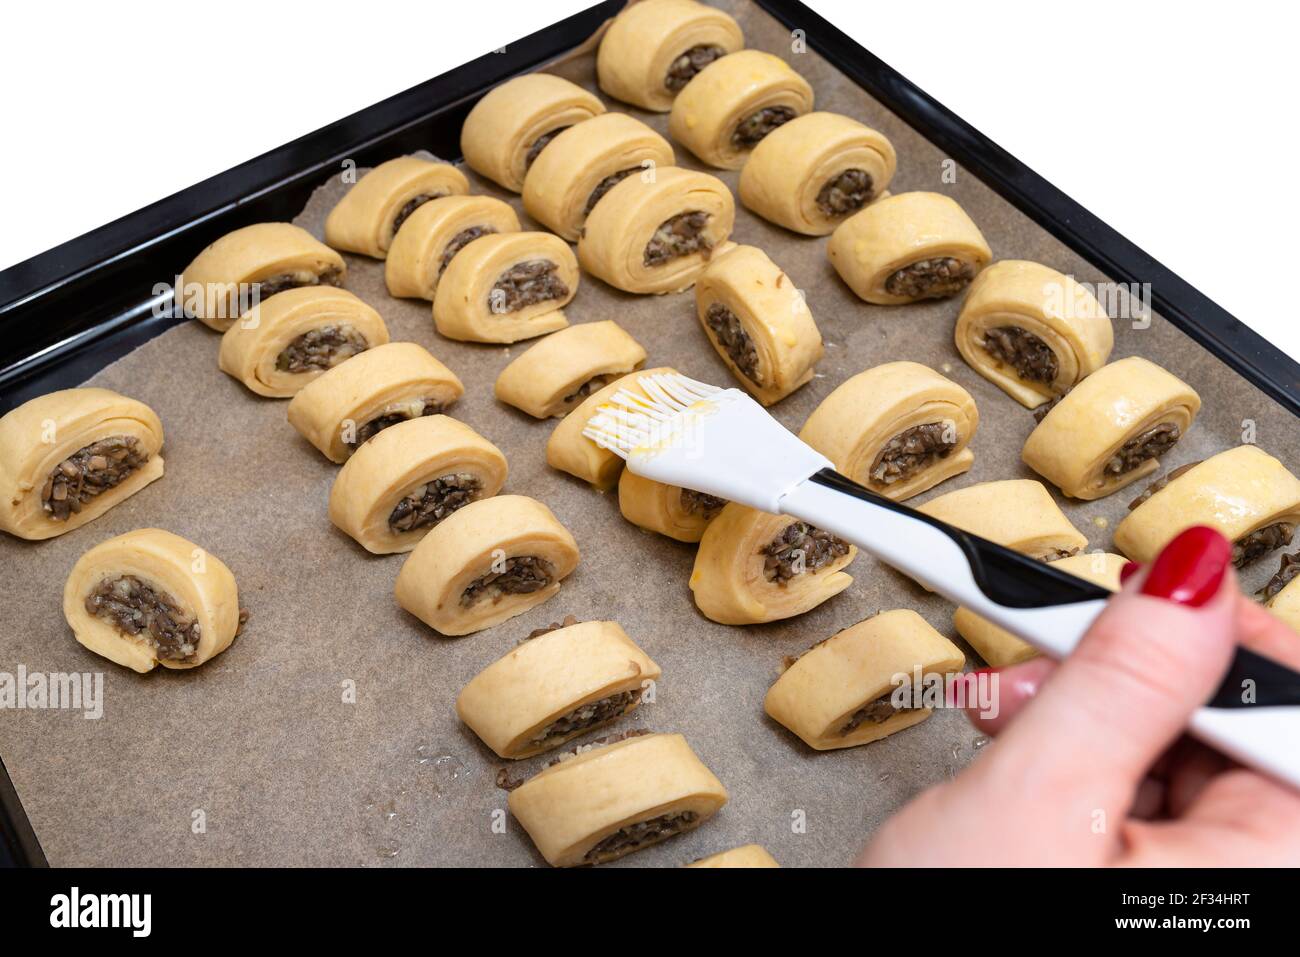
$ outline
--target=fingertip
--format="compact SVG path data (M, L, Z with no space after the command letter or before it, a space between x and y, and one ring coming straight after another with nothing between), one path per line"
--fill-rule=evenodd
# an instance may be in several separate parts
M1056 663L1041 656L1019 664L1000 668L985 668L962 676L965 680L965 699L960 702L973 726L982 733L995 737L1037 694L1040 688L1056 667Z

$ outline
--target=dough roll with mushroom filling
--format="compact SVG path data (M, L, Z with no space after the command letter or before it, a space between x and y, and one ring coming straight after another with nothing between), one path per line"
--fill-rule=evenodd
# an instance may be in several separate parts
M1017 664L1038 656L1040 652L1033 646L966 608L960 606L954 613L953 624L956 631L981 657L989 667L999 668ZM1056 568L1104 587L1113 592L1120 589L1119 571L1128 562L1123 556L1101 552L1088 552L1053 560L1047 563Z
M615 185L591 211L578 244L578 256L584 270L625 292L661 294L689 289L715 253L726 245L734 224L734 200L726 184L712 175L675 167L659 169L651 182L634 175Z
M832 391L810 415L798 436L833 461L837 470L875 492L900 502L970 469L975 456L968 446L979 425L979 414L973 399L965 389L929 368L911 361L888 362L853 376Z
M685 865L688 868L716 869L733 868L780 868L779 864L765 848L757 844L751 844L738 847L703 858Z
M600 447L582 435L583 430L602 405L622 388L637 395L646 395L638 380L643 377L677 372L669 366L634 372L616 379L589 396L554 428L546 446L546 457L549 465L589 483L604 492L614 486L625 461L612 451Z
M1089 376L1051 407L1027 439L1021 455L1025 464L1060 488L1067 496L1087 500L1102 498L1157 470L1160 460L1189 430L1201 406L1199 395L1185 383L1156 364L1139 357L1130 357L1113 362Z
M379 312L347 290L324 287L309 287L287 291L253 308L223 334L219 355L219 368L261 396L288 398L326 371L371 348L389 342L389 334Z
M562 308L576 295L580 277L577 260L568 245L556 235L540 232L518 232L485 236L465 247L449 264L438 285L433 302L435 328L446 337L463 341L508 343L552 332L568 324Z
M537 418L563 417L589 396L611 382L640 368L646 357L645 349L613 320L605 320L568 327L545 337L511 362L498 376L494 388L496 398Z
M1273 550L1290 544L1300 520L1300 480L1275 458L1254 445L1243 445L1220 453L1204 461L1183 466L1154 483L1128 506L1132 510L1115 529L1114 540L1118 549L1135 562L1148 563L1178 534L1193 525L1208 525L1218 530L1233 543L1232 563L1240 569Z
M363 175L330 212L325 223L325 242L336 249L384 259L396 235L409 217L423 204L440 197L468 194L469 183L462 172L450 163L428 160L413 156L403 156L381 163Z
M406 560L397 578L395 593L400 605L443 635L456 636L470 634L506 621L557 595L563 579L575 569L580 555L573 537L543 503L521 495L500 495L475 501L454 512L425 535Z
M815 236L830 234L840 222L884 194L897 168L896 150L885 136L849 117L829 112L814 112L795 118L774 130L756 146L741 171L738 192L742 203L759 217L798 233Z
M690 543L699 542L709 524L728 502L724 499L692 490L657 482L624 469L619 479L618 496L620 511L624 518L638 527L664 535L675 540Z
M501 200L486 196L447 196L422 205L411 214L402 230L395 236L385 261L385 281L389 294L397 298L412 297L433 301L439 280L452 260L466 245L482 236L520 231L520 225L514 209Z
M950 297L964 290L992 258L991 250L976 225L953 199L937 193L911 192L883 197L842 222L834 231L826 249L832 265L853 292L868 303L890 305Z
M186 268L180 279L179 306L211 328L223 332L254 305L284 291L305 286L343 286L347 266L340 254L297 225L276 222L251 225L232 231L206 247Z
M925 679L931 675L942 677L962 670L965 658L960 650L911 609L881 612L813 646L792 662L766 693L764 711L818 752L868 744L928 719L933 709L925 704L935 693L943 703L943 687ZM923 684L914 688L918 668ZM926 690L931 682L938 690Z
M653 176L656 169L673 167L675 159L669 142L643 123L624 113L604 113L576 125L555 138L529 170L523 185L523 202L528 214L568 241L577 241L588 214L613 186L632 175Z
M1074 279L1036 262L1008 260L994 263L977 276L962 307L955 329L955 345L969 366L1027 408L1034 408L1068 391L1107 363L1113 344L1112 322L1097 298Z
M556 867L606 863L699 826L728 802L728 792L679 734L642 734L628 737L557 760L510 793L507 804L512 815L520 822L547 862Z
M396 423L360 447L337 474L329 498L330 521L375 555L410 551L432 528L469 503L496 495L507 477L507 460L497 447L467 426L444 415L431 415Z
M234 576L224 563L192 542L159 528L142 528L108 539L84 553L73 567L64 587L63 606L65 617L77 641L91 651L142 674L160 665L173 669L195 668L225 650L239 633L247 614L241 610Z
M1292 555L1282 555L1279 570L1258 593L1265 601L1268 609L1296 632L1300 634L1300 551Z
M814 93L808 82L781 58L759 50L742 50L720 58L700 71L679 94L673 104L669 119L669 134L705 164L718 168L737 170L744 166L752 150L768 135L783 124L813 110Z
M654 112L668 112L678 94L699 71L719 58L742 49L744 45L743 33L734 19L722 11L691 0L645 0L628 6L613 20L601 41L596 60L597 79L601 90L609 96Z
M754 624L788 618L807 612L847 588L853 579L842 571L857 555L856 547L820 529L788 516L768 514L734 502L726 504L703 532L690 581L696 605L707 618L722 624Z
M599 98L573 83L560 77L543 73L532 73L505 81L482 97L467 116L462 127L460 145L466 163L479 174L516 193L522 191L527 172L552 140L568 129L606 111Z
M715 258L700 275L695 286L696 313L706 336L739 383L765 406L777 402L811 380L815 365L824 355L822 338L802 293L785 273L758 247L740 245Z
M458 715L500 758L519 759L542 753L627 715L640 704L643 692L661 676L660 668L614 621L588 621L557 629L526 640L480 672L463 689L455 702Z
M1040 561L1047 561L1072 555L1086 547L1088 539L1071 524L1042 483L1027 478L979 483L937 497L918 507L918 511Z
M58 536L90 522L163 475L165 463L160 453L165 437L160 419L146 404L106 389L89 387L57 391L32 399L0 417L0 529L26 540L42 540Z

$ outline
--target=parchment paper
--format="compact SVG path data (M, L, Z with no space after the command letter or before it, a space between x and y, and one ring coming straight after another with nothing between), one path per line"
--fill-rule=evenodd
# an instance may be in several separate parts
M940 712L913 729L857 749L816 754L762 713L762 699L783 658L884 608L912 607L951 637L951 606L862 554L848 570L857 580L847 591L799 619L740 629L712 624L695 611L687 585L695 549L639 531L620 517L615 500L546 467L543 447L552 427L493 401L494 377L528 342L510 348L449 342L434 332L428 303L392 300L383 289L383 263L350 256L347 287L381 311L394 339L423 343L462 376L468 392L453 414L499 445L510 461L506 490L545 501L579 541L583 561L555 599L510 622L462 639L441 639L398 607L391 590L404 556L372 557L328 522L325 504L336 470L285 422L286 402L259 398L217 369L218 337L196 321L166 332L89 380L141 399L158 411L166 428L166 476L90 525L44 544L0 539L7 589L0 671L103 672L106 714L95 722L70 711L0 711L0 750L50 861L57 865L542 865L520 825L504 816L506 794L493 782L501 762L454 718L453 699L464 683L530 631L565 616L617 619L663 668L657 699L619 726L681 732L730 790L730 803L704 827L621 861L625 865L676 865L747 842L761 842L785 865L844 864L881 821L925 787L959 771L983 744L961 714ZM105 538L142 526L160 526L194 540L230 565L252 618L231 649L198 670L137 675L90 654L74 641L61 615L61 586L78 555ZM805 291L828 348L815 380L773 409L779 420L796 430L823 397L850 375L887 360L910 359L936 367L973 393L981 413L974 469L913 502L976 482L1029 475L1018 453L1034 422L1027 411L965 366L951 342L959 300L900 307L865 306L839 281L825 258L825 240L796 237L753 216L738 205L735 241L762 246ZM750 4L724 3L741 21L749 45L783 56L814 85L817 108L853 115L888 135L901 157L892 191L924 189L952 194L979 224L998 258L1033 258L1090 283L1106 279L960 168L945 182L945 156L811 52L794 53L787 30ZM1158 317L1145 330L1117 320L1114 358L1140 353L1197 387L1205 404L1196 426L1163 462L1167 469L1238 444L1252 422L1257 443L1300 471L1295 419ZM663 297L626 296L585 275L568 315L573 323L615 318L648 349L649 360L725 386L730 377L696 323L692 292ZM1063 506L1094 548L1111 548L1111 532L1139 487L1097 502ZM325 184L297 220L317 235L342 185ZM594 90L594 58L588 52L552 69ZM1258 587L1277 566L1272 556L1245 574L1247 587ZM520 200L470 173L474 190L510 200L524 218ZM612 102L665 133L668 120ZM510 766L514 777L530 775L545 757ZM679 146L678 163L699 168ZM735 192L738 174L720 173Z

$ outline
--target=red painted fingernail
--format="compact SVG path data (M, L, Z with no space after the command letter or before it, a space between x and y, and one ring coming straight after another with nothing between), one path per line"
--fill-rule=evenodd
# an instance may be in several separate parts
M1204 526L1195 526L1182 532L1165 547L1152 564L1148 575L1141 588L1142 593L1192 607L1199 607L1211 600L1218 591L1231 560L1231 544L1217 530Z
M1121 584L1125 583L1141 568L1140 564L1131 561L1124 564L1120 571L1119 576Z

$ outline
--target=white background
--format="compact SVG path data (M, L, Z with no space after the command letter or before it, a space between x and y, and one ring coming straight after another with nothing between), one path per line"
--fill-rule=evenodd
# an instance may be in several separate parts
M1300 359L1300 318L1290 286L1299 276L1300 203L1294 187L1297 152L1296 7L1279 2L1209 3L1076 2L812 0L816 9L893 67L1264 335ZM5 54L0 60L5 142L0 267L11 265L586 7L582 0L319 1L309 5L223 0L219 2L21 3L7 5Z

